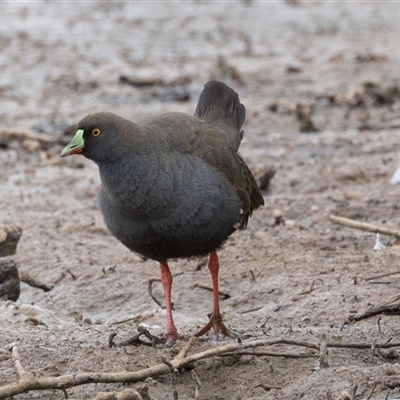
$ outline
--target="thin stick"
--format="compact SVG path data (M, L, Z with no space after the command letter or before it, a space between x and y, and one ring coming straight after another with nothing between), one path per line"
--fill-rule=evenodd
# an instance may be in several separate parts
M370 394L369 395L366 400L372 399L371 398L376 388L378 383L376 381L375 383Z
M400 274L400 270L397 271L378 275L371 277L365 278L363 279L367 281L377 279L384 277L391 276L391 275Z
M130 345L140 345L153 346L160 343L163 343L163 341L157 337L152 335L148 330L143 327L138 327L138 333L131 337L125 340L118 344L118 346L122 347ZM151 341L144 341L139 338L144 335Z
M242 351L244 352L226 353L222 354L222 356L236 356L236 355L240 356L244 355L265 356L277 357L290 358L316 358L320 356L316 353L279 353L263 351L258 352L254 351L255 352L250 352Z
M368 223L356 221L351 219L341 217L334 215L330 215L329 220L335 223L346 226L348 227L370 232L383 234L400 238L400 231L379 226Z
M158 305L163 309L165 309L165 305L164 307L159 299L154 295L152 290L152 286L154 282L161 282L161 278L157 277L150 277L148 281L148 292L150 296L154 301L157 305ZM173 279L175 277L183 274L183 272L179 272L172 275ZM172 303L172 307L173 309L173 305Z
M254 283L256 280L254 272L252 270L248 271L250 272L251 278Z
M159 282L162 280L159 278L153 278L155 277L148 279L148 292L150 296L153 300L160 308L165 309L161 302L153 293L152 286L154 282Z
M381 331L381 327L380 322L382 318L380 315L377 320L378 330L379 334L383 333Z
M244 314L258 311L263 308L263 306L259 306L259 307L254 308L242 311L241 314Z
M175 358L177 361L182 360L184 360L197 338L196 336L192 336L181 350Z
M342 348L363 349L370 349L372 344L368 343L356 343L358 342L352 343L331 342L327 342L327 347L330 348ZM400 342L387 342L385 343L377 343L375 344L375 348L385 348L400 347Z
M376 339L374 339L371 346L370 361L369 359L370 363L372 363L374 362L375 353L376 343Z
M299 293L298 295L310 294L314 289L315 281L316 280L313 280L310 285L309 289L305 291Z
M357 385L354 385L351 390L351 400L355 400L355 398L358 387Z
M171 378L171 384L173 391L173 398L174 400L178 400L178 392L176 388L176 378L175 371L174 367L171 362L167 360L165 356L161 356L161 359L164 364L168 366Z
M143 320L151 317L154 315L152 312L148 313L147 312L144 314L142 313L129 317L118 320L112 320L107 324L110 325L117 325L132 321L134 321L136 322L140 320L143 321Z
M111 348L115 345L113 340L116 335L117 337L117 333L115 332L111 332L113 333L110 333L108 340L108 344L109 348Z
M269 391L273 389L280 390L282 389L282 387L266 385L267 384L259 384L254 387L256 388L260 387L266 391Z
M202 385L202 384L197 374L194 369L191 372L192 378L195 382L195 393L194 400L198 400L199 399L199 395L200 389Z
M72 278L74 281L78 279L77 278L76 275L72 273L72 271L68 268L66 271Z
M10 351L12 355L12 359L14 363L14 365L21 380L22 379L27 375L27 373L23 367L21 361L21 357L19 349L18 343L14 342L7 346L6 345L6 349Z
M213 292L213 288L207 285L203 284L199 282L195 282L193 285L194 288L199 288ZM224 300L227 299L231 298L231 295L227 293L223 292L219 290L218 292L221 297L223 297Z
M364 311L350 317L350 321L357 321L368 318L372 316L386 312L398 312L400 308L400 295L396 295L383 302L374 307L368 309Z
M57 142L66 143L66 138L35 132L28 129L24 128L13 127L13 128L6 129L2 131L2 136L8 137L13 139L22 140L30 139L40 141L38 142L52 144Z
M328 354L328 348L327 344L325 340L322 340L320 344L320 358L319 363L321 368L329 368L330 364L329 365Z
M272 316L268 316L261 326L260 327L261 329L265 327L266 324L271 317Z

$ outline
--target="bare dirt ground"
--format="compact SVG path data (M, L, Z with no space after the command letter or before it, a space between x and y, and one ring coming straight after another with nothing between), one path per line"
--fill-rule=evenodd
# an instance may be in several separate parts
M116 333L116 344L130 337L140 324L159 336L165 329L165 312L155 304L146 291L148 279L159 274L157 263L133 255L107 233L95 201L99 183L96 166L82 157L58 158L63 144L71 138L76 123L89 112L109 110L133 120L139 116L172 111L193 112L198 95L205 81L221 79L237 90L248 111L241 153L259 178L269 167L277 170L265 206L254 214L247 230L235 233L220 252L220 288L232 296L221 302L226 321L234 332L251 334L250 340L279 338L373 345L399 341L400 323L398 312L350 322L349 317L400 294L400 248L394 237L380 236L385 249L374 251L375 234L333 224L327 217L333 214L400 230L400 184L389 183L400 162L400 24L400 6L392 2L236 2L226 3L53 2L4 2L0 4L0 164L0 223L16 223L24 230L15 256L19 269L55 287L47 293L22 283L19 301L0 302L0 348L19 340L23 366L38 377L53 377L75 373L136 371L160 363L162 355L171 360L185 343L179 342L173 347L108 347L109 333ZM198 399L400 399L400 348L368 349L329 347L327 367L316 357L303 358L250 355L208 358L193 365L202 384ZM188 337L205 323L213 301L210 293L194 286L196 282L210 285L208 269L195 270L199 260L171 261L172 273L183 272L174 281L173 297L177 327ZM89 384L65 389L70 399L92 399L100 392L118 392L140 384ZM166 374L139 383L147 386L150 399L173 399L171 377ZM0 388L17 380L18 374L7 350L0 350ZM183 370L176 374L176 388L180 399L195 399L195 384L189 371ZM14 399L63 399L62 390L43 390L15 395ZM209 338L194 344L191 354L235 342L225 338L216 343ZM281 345L256 351L306 353L304 347ZM25 137L26 131L56 138L54 142ZM286 224L274 225L273 210L281 211ZM155 294L162 300L161 286L155 283Z

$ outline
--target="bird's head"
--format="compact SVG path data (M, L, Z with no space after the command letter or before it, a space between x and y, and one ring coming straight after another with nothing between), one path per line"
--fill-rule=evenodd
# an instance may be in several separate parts
M104 112L89 114L79 122L77 131L74 137L68 145L63 150L60 156L64 157L75 154L81 154L95 162L99 162L107 160L111 161L119 156L123 153L125 137L123 133L128 129L124 129L128 121L112 113Z

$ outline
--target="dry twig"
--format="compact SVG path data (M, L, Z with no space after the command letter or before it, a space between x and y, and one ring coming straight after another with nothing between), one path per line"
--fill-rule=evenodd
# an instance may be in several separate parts
M267 323L271 317L272 316L268 316L265 320L260 326L261 329L265 328L265 327Z
M256 352L258 351L241 351L243 352L227 353L221 355L224 356L241 356L245 355L262 356L278 357L289 358L315 358L319 357L318 353L314 353L310 352L308 353L280 353L264 351Z
M161 279L157 277L153 277L148 280L148 292L150 296L157 305L163 309L165 308L162 304L160 300L154 295L152 288L153 283L156 282L160 282L161 280ZM173 308L173 305L172 306Z
M395 238L400 238L400 231L379 226L368 223L356 221L354 220L334 215L330 215L329 220L335 223L349 227L370 232L382 234L397 237Z
M312 280L311 284L310 285L309 289L306 290L299 293L298 292L299 297L301 295L310 294L315 288L314 289L315 281L316 280Z
M400 295L396 295L381 303L374 307L372 307L355 315L350 316L349 319L351 321L359 321L381 313L394 313L398 314L400 311Z
M353 343L331 342L327 342L327 347L330 348L342 348L363 349L370 349L372 344L368 343L359 343L357 342ZM377 348L385 348L400 347L400 342L386 342L384 343L379 343L381 344L376 343L375 346Z
M199 398L199 392L202 385L200 380L197 374L194 369L191 372L192 377L195 382L195 393L194 400L198 400Z
M354 385L351 390L351 400L355 400L357 389L358 391L358 386L356 385Z
M264 384L259 384L254 387L256 388L260 387L266 391L269 391L273 389L280 390L282 389L282 387L266 385Z
M113 340L114 338L117 334L116 332L111 332L113 333L110 333L108 340L108 344L109 348L111 348L115 346L115 344Z
M163 339L159 339L159 338L151 334L148 330L141 326L139 327L138 328L138 333L126 340L121 342L116 346L125 346L134 345L138 346L142 345L149 346L153 346L157 344L160 344L165 343ZM139 338L142 336L148 337L149 341L144 341ZM116 345L113 342L114 346Z
M119 320L112 320L107 324L110 325L117 325L132 321L137 322L142 321L149 318L153 316L155 314L152 312L143 312L145 313L140 313L130 317L123 318Z
M320 346L320 356L319 363L321 368L329 368L328 351L328 347L324 337L321 341Z
M60 143L65 144L67 143L67 139L59 136L51 135L46 134L37 132L24 128L12 127L14 128L6 129L0 132L0 137L5 138L11 140L17 140L21 141L26 140L34 140L39 142L43 144L48 144L52 145L56 143Z
M264 307L262 306L258 306L260 307L257 307L250 309L242 311L241 314L244 314L258 311Z
M375 382L373 387L369 395L366 400L372 399L371 398L376 388L378 383L376 382Z
M213 292L213 288L209 286L199 282L195 282L193 285L193 288L200 288L209 291ZM224 300L231 298L231 295L227 293L220 291L219 290L219 294L223 299Z
M18 374L20 379L21 379L25 378L28 374L27 373L23 367L21 361L21 357L19 349L18 343L14 342L6 346L6 349L10 351L11 353L13 362Z
M380 317L379 316L377 320L378 330L379 334L383 333L381 331L381 327L380 322L382 318Z
M173 398L174 400L178 400L178 392L176 388L176 378L175 371L174 367L171 362L167 360L165 356L162 356L161 359L164 364L168 366L171 378L171 384L173 391Z
M366 281L368 281L378 279L383 277L392 276L390 275L400 274L400 270L398 271L396 271L388 273L383 274L370 277L366 278L363 279Z
M148 292L150 296L154 301L157 305L158 305L163 309L165 309L161 302L154 294L152 288L153 283L156 282L161 282L161 278L157 277L150 277L148 281ZM173 279L175 277L183 274L183 272L179 272L177 273L172 275ZM171 304L172 306L172 310L173 308L173 304Z
M33 373L28 372L22 367L18 344L14 343L6 347L11 353L13 361L19 375L19 380L9 384L0 387L0 399L3 399L34 390L56 389L61 390L65 390L65 388L92 383L117 383L128 382L132 383L144 380L149 377L153 377L169 373L171 367L175 370L179 370L195 363L201 360L224 355L228 353L235 354L240 354L245 349L278 345L289 345L309 348L320 351L321 345L317 343L300 340L282 338L268 339L260 339L246 342L236 343L231 343L216 347L192 355L188 355L197 337L191 337L176 357L169 361L170 366L164 362L135 372L99 373L90 372L71 374L54 377L40 377ZM367 349L372 347L370 343L352 343L326 342L326 347L357 348ZM400 342L394 343L376 343L375 348L381 348L400 347Z
M370 359L370 363L373 363L374 361L375 353L376 343L376 339L374 339L371 346Z

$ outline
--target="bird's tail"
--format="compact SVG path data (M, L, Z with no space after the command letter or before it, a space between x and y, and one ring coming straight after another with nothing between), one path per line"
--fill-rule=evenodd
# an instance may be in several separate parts
M221 129L228 134L233 147L237 150L243 137L243 132L241 129L245 119L246 114L244 105L240 103L238 94L224 83L216 81L211 81L206 83L202 92L201 92L194 116L204 120Z

